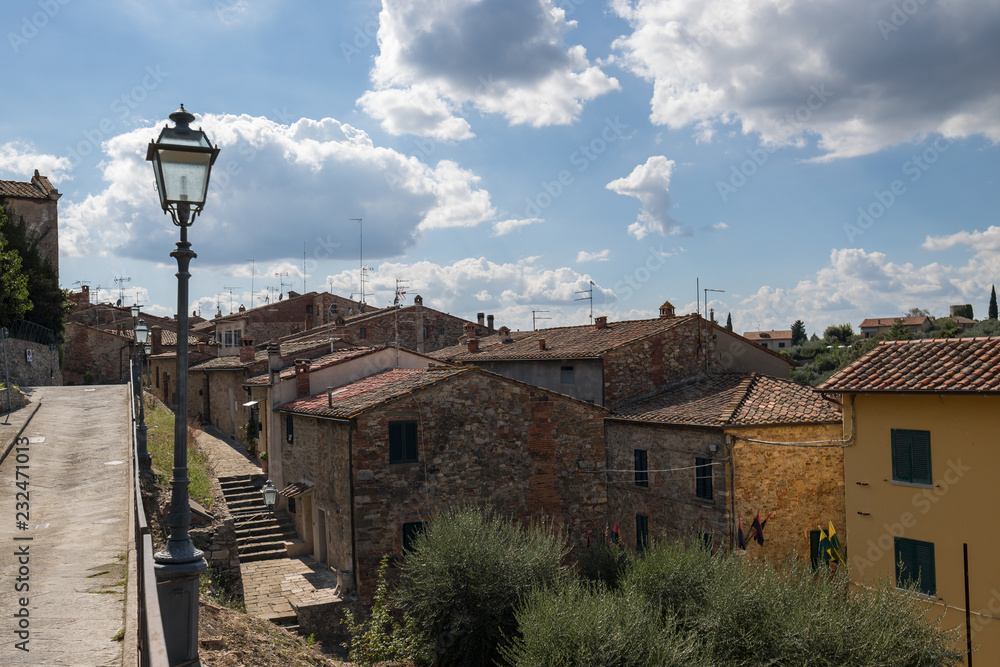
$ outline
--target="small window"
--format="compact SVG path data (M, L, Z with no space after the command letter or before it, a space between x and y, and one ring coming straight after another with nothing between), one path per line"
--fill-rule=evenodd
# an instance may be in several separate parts
M359 336L361 339L365 339L367 336L366 327L360 327Z
M779 342L778 345L779 348L783 348L785 347L785 343L783 342Z
M426 340L427 338L427 328L426 326L422 328L421 340Z
M636 486L648 487L648 467L647 450L641 449L634 449L634 480Z
M648 516L641 514L636 514L636 548L640 551L644 551L648 545Z
M708 458L696 457L695 461L696 493L696 497L709 500L713 499L713 480L712 461Z
M891 429L892 465L893 481L930 485L932 481L930 451L930 437L928 431Z
M226 331L224 334L224 347L232 347L232 331Z
M809 534L810 546L810 560L812 569L814 570L818 569L821 561L820 558L820 530L811 530Z
M560 384L573 384L575 380L574 379L574 366L562 366L560 370Z
M418 430L416 421L398 421L389 423L389 464L414 463L418 461L417 438Z
M305 311L307 315L309 314L313 314L313 307L310 303L305 306Z
M242 336L242 330L235 330L233 334L234 342L234 346L238 347L241 346Z
M934 543L896 537L894 541L896 582L898 588L911 582L917 583L917 590L927 595L936 596L936 575L935 570Z
M287 501L287 510L289 513L296 514L296 498L290 496Z
M292 415L285 415L286 435L286 441L289 445L293 443L294 435L293 419Z
M426 529L426 521L413 521L402 523L402 550L404 553L410 551L416 538Z

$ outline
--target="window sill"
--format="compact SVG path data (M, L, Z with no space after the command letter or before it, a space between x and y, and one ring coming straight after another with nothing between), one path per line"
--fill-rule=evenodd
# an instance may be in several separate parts
M400 473L419 468L419 462L418 462L390 463L388 466L388 472L393 473Z
M927 483L923 483L909 482L898 480L892 479L894 480L889 480L892 485L908 487L916 488L933 489L935 485Z

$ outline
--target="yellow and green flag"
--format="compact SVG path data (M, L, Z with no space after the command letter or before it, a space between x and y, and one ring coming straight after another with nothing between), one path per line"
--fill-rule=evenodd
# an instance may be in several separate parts
M829 521L829 528L828 538L829 546L829 556L828 560L833 560L841 564L847 564L840 552L841 547L839 539L836 534L832 521ZM822 539L822 530L821 532L821 541Z

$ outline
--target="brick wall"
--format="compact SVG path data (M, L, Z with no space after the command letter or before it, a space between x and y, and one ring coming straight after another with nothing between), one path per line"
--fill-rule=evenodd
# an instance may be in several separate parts
M833 522L842 543L846 543L843 449L839 447L806 449L774 446L737 441L734 446L736 507L738 515L743 517L745 534L749 532L749 522L759 510L762 519L773 510L774 514L764 529L765 545L750 545L747 551L750 558L767 557L776 560L789 555L809 556L809 531L821 527L826 531L829 521ZM761 427L731 431L743 437L780 442L802 442L842 438L843 426L839 424Z
M729 515L729 497L724 466L713 466L713 500L698 498L695 491L695 457L701 457L722 460L725 438L721 429L686 428L609 420L606 427L609 470L625 471L611 473L608 494L608 524L619 523L623 543L631 549L636 549L636 514L648 516L649 537L672 539L695 536L701 533L711 533L716 548L728 548L727 520ZM647 453L647 469L652 470L685 469L672 472L648 472L648 487L636 486L634 472L634 449L644 449ZM709 449L713 444L716 448L715 453Z

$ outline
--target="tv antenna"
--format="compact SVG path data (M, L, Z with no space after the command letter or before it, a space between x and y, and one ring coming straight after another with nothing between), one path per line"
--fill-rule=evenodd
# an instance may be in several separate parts
M548 310L533 310L532 312L533 330L537 330L536 324L536 320L545 320L552 319L551 317L543 316L536 316L536 314L541 313L548 313Z
M581 297L574 300L579 301L588 300L590 303L590 319L591 325L593 322L593 288L595 284L591 279L589 282L589 288L585 290L576 291L575 293L580 294L587 294L588 296Z
M119 289L119 298L118 305L121 306L124 304L124 283L131 282L132 278L128 276L122 276L120 277L115 277L114 280L118 285Z
M707 321L708 317L708 305L707 292L709 291L723 293L725 292L725 290L708 288L703 288L704 296L705 318Z
M365 268L363 262L363 219L359 217L360 218L352 218L348 220L359 222L359 263L360 285L360 300L361 308L363 311L363 305L365 302Z
M229 314L233 314L233 289L239 289L239 286L223 286L223 289L228 291L230 295L230 310Z
M267 294L265 297L265 303L268 304L272 301L272 291L275 289L274 286L266 285L265 288L267 290Z
M286 285L291 288L292 284L290 283L286 283L283 279L284 277L289 275L289 272L275 272L275 276L279 278L279 283L280 287L279 292L279 301L281 295L285 290Z
M244 261L250 261L252 266L251 279L251 309L255 308L254 307L254 288L255 266L255 259L249 259Z

